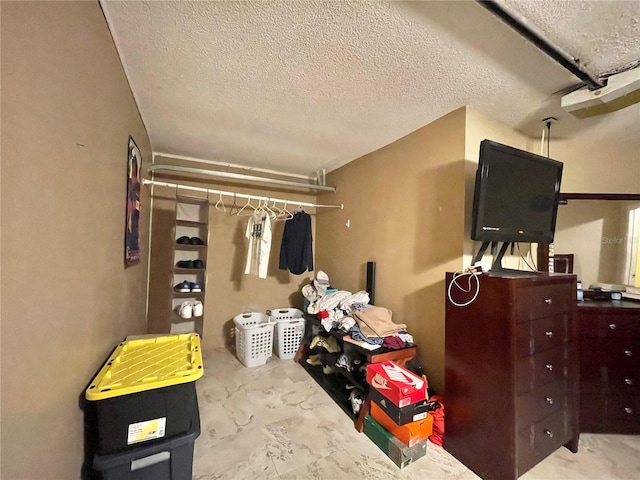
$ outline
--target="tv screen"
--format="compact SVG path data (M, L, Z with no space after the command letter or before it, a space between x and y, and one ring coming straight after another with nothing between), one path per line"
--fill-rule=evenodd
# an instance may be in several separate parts
M558 161L488 140L482 140L480 147L479 164L476 174L471 235L473 240L487 242L517 242L552 243L554 236L563 164Z

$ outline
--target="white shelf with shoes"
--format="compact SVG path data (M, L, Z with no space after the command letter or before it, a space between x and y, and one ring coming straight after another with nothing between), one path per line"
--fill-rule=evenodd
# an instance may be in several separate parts
M170 326L170 333L178 333L197 332L202 338L203 332L204 306L207 277L206 265L207 259L209 206L208 199L180 196L176 197L176 212L174 234L175 241L173 251L173 275Z

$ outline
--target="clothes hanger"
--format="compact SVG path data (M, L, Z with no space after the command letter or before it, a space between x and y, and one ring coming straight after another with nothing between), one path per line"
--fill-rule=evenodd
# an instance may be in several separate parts
M283 214L283 210L279 207L276 204L276 200L274 199L272 199L272 204L270 208L271 210L274 214L273 219L276 219Z
M267 213L267 214L271 219L275 219L277 216L276 212L269 206L269 203L270 199L266 197L264 203L263 207L263 211Z
M282 215L276 218L276 221L285 221L293 218L293 213L290 212L287 208L287 203L286 199L283 203Z
M234 197L232 206L230 207L229 216L234 215L234 208L236 211L236 215L238 210L239 212L239 208L236 202L237 200L236 194L234 191Z
M247 198L247 202L236 214L236 216L249 216L254 214L256 210L256 207L251 204L251 198ZM246 213L242 215L240 214L248 207L249 207L254 210L250 213Z
M224 202L222 198L222 194L223 193L219 192L219 199L217 203L215 205L215 209L222 212L226 212L226 208L224 204ZM219 208L220 204L222 207L222 209Z

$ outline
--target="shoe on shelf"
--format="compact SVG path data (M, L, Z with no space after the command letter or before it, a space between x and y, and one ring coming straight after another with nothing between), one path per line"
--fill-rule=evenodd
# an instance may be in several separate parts
M193 291L192 289L191 282L185 281L182 282L174 286L174 291L184 293L188 292Z
M194 301L192 305L192 313L194 317L199 317L203 315L203 304L199 301Z
M189 290L188 291L196 293L201 293L202 291L202 289L199 283L195 282L185 282L188 283Z
M318 366L322 365L322 362L320 358L321 357L320 353L315 355L310 355L306 360L307 363L314 366Z
M349 395L349 400L351 404L352 410L354 414L358 414L360 410L363 403L364 396L362 392L358 389L352 389Z
M198 237L191 237L188 241L191 245L204 246L205 244L203 240L202 240Z
M195 268L197 267L194 267L194 261L192 260L181 260L176 263L176 266L180 268L186 268L190 269Z
M309 349L316 353L320 351L324 350L330 353L336 353L340 351L340 349L337 344L337 340L333 337L324 337L317 335L311 341Z
M190 238L187 236L180 236L176 241L177 244L185 245L189 245L190 243Z
M205 265L203 261L199 259L197 259L192 261L193 265L191 268L198 269L204 269L205 267Z
M178 312L179 316L184 319L188 319L192 318L193 310L192 302L186 301L180 305Z

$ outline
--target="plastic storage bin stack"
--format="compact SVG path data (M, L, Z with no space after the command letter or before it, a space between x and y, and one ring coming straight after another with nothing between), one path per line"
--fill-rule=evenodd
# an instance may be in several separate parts
M272 356L273 346L273 341L274 323L269 316L263 313L255 312L246 312L234 317L236 346L236 353L240 361L247 367L252 367L262 365Z
M197 400L191 417L191 427L187 433L169 438L161 442L132 448L124 452L94 457L93 468L100 472L103 480L158 480L162 479L179 480L192 480L194 443L196 438L200 435L200 421Z
M86 399L95 403L97 422L97 453L94 458L94 469L103 471L103 478L109 478L111 466L129 463L133 472L133 457L143 458L145 453L155 457L156 462L137 462L139 472L133 478L147 478L175 480L175 475L160 477L156 475L146 476L146 469L139 465L153 465L170 460L172 448L178 449L174 455L182 458L180 465L185 466L185 453L199 432L199 417L194 412L197 408L195 381L203 376L200 338L196 333L186 334L137 338L121 342L110 356L85 392ZM170 462L171 472L176 458ZM158 447L158 452L147 453Z
M298 349L305 330L305 321L301 310L293 308L280 308L270 312L271 319L275 321L276 327L276 333L274 342L276 354L281 359L293 359Z

